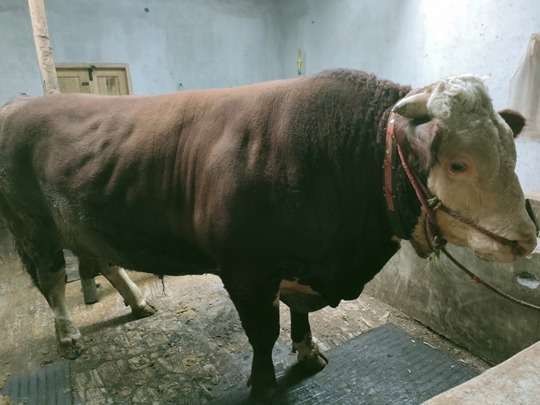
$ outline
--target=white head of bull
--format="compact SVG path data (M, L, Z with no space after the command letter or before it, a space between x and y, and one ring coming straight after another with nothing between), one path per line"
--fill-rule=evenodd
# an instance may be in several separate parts
M531 253L536 245L536 229L534 221L528 214L522 189L515 173L516 155L514 140L526 122L518 113L508 110L497 113L494 109L482 80L473 76L467 75L448 79L417 91L398 102L393 111L410 120L407 137L410 142L423 144L421 148L426 151L427 181L428 190L447 207L492 233L515 243L505 244L439 210L435 211L436 222L443 237L451 243L471 248L478 257L497 261L508 262Z

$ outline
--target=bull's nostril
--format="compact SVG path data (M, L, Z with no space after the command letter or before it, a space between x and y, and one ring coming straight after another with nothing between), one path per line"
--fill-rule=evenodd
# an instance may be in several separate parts
M536 237L532 238L529 238L521 240L514 241L515 243L514 247L514 251L517 255L521 256L525 256L531 254L535 249L537 245L537 241Z

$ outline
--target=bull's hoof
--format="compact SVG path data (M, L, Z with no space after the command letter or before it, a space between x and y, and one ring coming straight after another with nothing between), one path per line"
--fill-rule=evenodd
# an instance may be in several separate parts
M63 358L71 360L77 359L81 354L82 352L82 346L77 342L73 342L73 341L68 343L66 342L59 343L58 349L59 353Z
M138 319L144 318L153 315L157 312L157 308L149 302L145 301L143 304L136 307L132 308L132 314Z
M310 336L300 342L293 343L293 351L298 353L297 362L298 367L306 374L314 374L322 370L328 363L328 359L320 351L316 343L313 342Z
M251 388L250 393L250 397L251 401L257 404L271 404L274 397L277 391L277 383L274 374L263 375L259 374L258 378L254 377L253 371L247 382L247 386Z
M62 319L55 319L55 328L59 354L63 357L69 359L75 359L79 357L82 351L82 347L79 342L81 335L79 331L70 320Z
M258 386L260 387L252 386L250 393L250 398L253 403L264 405L271 404L274 397L277 391L277 386L275 383L268 386Z
M314 374L320 371L325 368L328 363L328 359L321 353L317 351L313 353L313 355L305 357L298 361L298 366L304 370L306 374Z

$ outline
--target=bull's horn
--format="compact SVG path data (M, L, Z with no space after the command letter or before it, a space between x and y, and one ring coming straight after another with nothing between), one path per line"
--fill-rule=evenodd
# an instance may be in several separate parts
M414 119L423 118L428 117L427 101L429 100L430 94L426 92L424 92L408 96L402 99L393 107L392 111L397 113L407 118Z

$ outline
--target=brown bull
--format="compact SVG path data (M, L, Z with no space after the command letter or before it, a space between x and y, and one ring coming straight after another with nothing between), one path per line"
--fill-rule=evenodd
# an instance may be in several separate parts
M178 275L211 272L219 275L233 300L254 352L251 377L252 393L260 398L270 395L276 383L271 352L279 331L278 297L291 307L292 339L301 360L317 370L327 364L312 341L307 312L359 296L363 287L399 248L396 236L412 240L421 255L430 252L420 225L425 217L400 167L394 166L395 203L401 225L398 233L389 217L383 193L384 136L390 110L396 104L412 156L422 157L410 161L429 188L447 206L501 236L515 241L515 249L501 244L437 211L439 229L450 242L471 247L480 256L505 261L530 253L536 244L534 225L526 213L523 195L516 177L513 133L520 132L524 120L514 113L496 114L482 82L472 76L454 78L420 89L405 98L410 89L361 72L339 70L308 77L228 89L186 92L152 97L102 97L82 95L57 95L17 100L0 110L0 207L15 238L20 256L54 311L59 341L67 350L73 347L80 335L71 322L64 301L63 247L70 249L82 259L99 267L125 295L134 309L146 310L146 303L121 270L108 270L109 263L155 274Z

